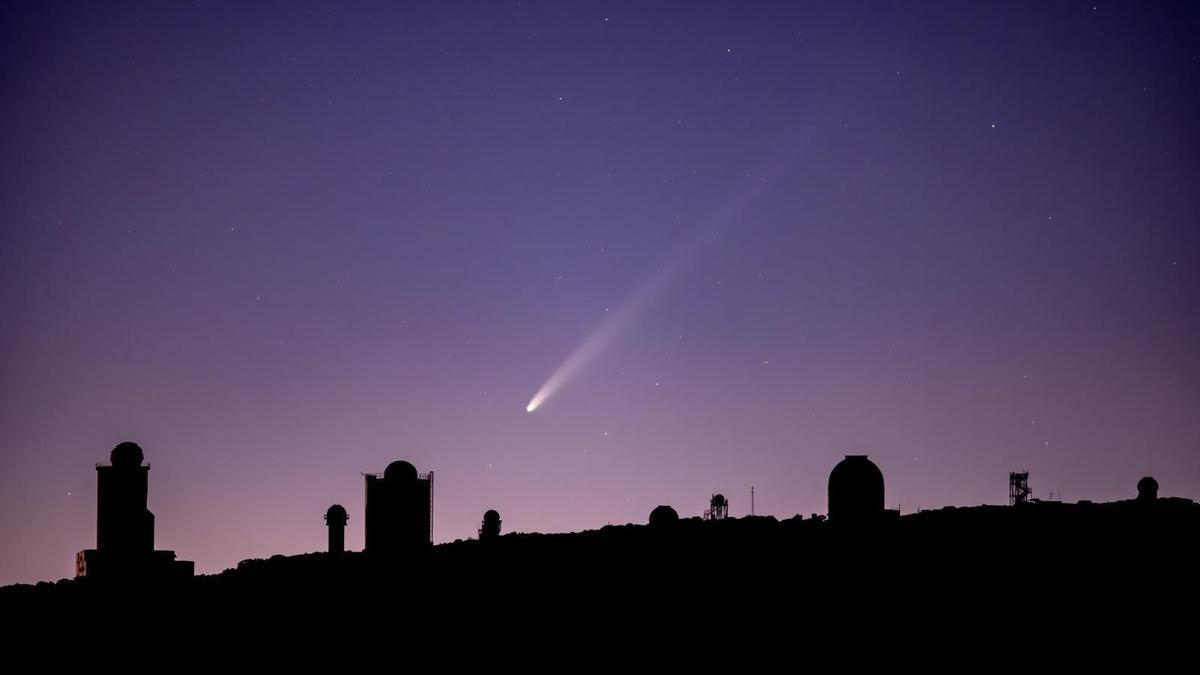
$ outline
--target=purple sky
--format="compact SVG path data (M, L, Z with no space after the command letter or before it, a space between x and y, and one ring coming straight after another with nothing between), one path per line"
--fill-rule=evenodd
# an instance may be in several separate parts
M158 543L212 573L246 558L323 549L323 510L336 501L349 509L348 547L362 548L363 473L402 458L435 473L435 541L472 537L485 508L500 510L506 531L568 531L642 520L660 502L697 516L719 490L743 516L755 485L757 511L782 517L824 511L827 473L845 453L869 453L885 473L891 509L1005 502L1008 470L1029 469L1035 496L1103 500L1131 497L1138 477L1156 475L1163 495L1200 496L1200 11L1193 2L748 3L531 2L464 3L0 2L0 584L70 576L75 551L95 545L95 465L121 440L139 441L148 456ZM533 414L524 410L537 389L614 312L624 318L591 360Z

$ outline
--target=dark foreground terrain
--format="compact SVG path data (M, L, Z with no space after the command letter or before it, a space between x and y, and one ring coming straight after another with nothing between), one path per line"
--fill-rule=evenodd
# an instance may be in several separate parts
M1171 497L1148 503L1127 501L1104 504L1040 502L1018 507L986 506L925 511L857 527L840 527L820 519L752 517L708 522L690 518L660 526L625 525L569 534L507 534L491 541L457 541L397 560L373 560L361 553L303 555L244 561L235 569L173 583L100 583L87 579L0 588L0 604L11 618L19 609L40 617L69 617L103 631L105 619L137 614L146 624L244 631L382 631L395 636L436 636L468 646L512 636L564 635L586 641L632 635L682 636L705 643L742 630L795 638L831 632L846 635L915 633L930 638L1037 641L1082 630L1094 641L1107 634L1189 644L1196 639L1197 589L1200 585L1200 504Z

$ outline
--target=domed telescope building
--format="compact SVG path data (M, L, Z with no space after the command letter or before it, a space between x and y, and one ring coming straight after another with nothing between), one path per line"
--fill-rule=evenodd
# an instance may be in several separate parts
M368 555L386 557L423 550L431 545L432 519L433 472L421 476L411 463L404 461L395 461L387 466L383 474L366 474L365 550Z
M499 537L501 530L501 520L499 512L490 508L484 513L482 523L478 533L480 540L491 540Z
M675 509L668 505L659 505L654 508L649 515L648 524L652 527L659 528L668 527L678 522L679 518L678 514Z
M76 556L76 576L98 579L114 579L140 580L191 577L194 572L194 562L177 561L175 551L154 550L154 514L147 509L149 465L144 463L144 454L138 443L122 442L111 451L109 464L97 464L97 527L96 548L80 551Z
M1137 491L1137 501L1141 503L1153 503L1157 498L1159 487L1158 482L1152 476L1146 476L1139 480L1136 487Z
M830 473L828 485L828 515L831 523L860 523L876 521L884 515L884 480L882 472L866 455L847 455Z

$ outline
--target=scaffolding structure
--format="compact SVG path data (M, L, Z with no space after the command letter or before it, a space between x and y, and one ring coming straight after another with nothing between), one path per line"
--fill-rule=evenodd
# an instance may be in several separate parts
M1031 499L1031 490L1028 485L1029 471L1023 472L1010 472L1009 479L1009 502L1010 506L1016 506L1030 503Z
M728 501L723 495L717 494L713 494L710 500L710 507L704 513L704 520L720 520L728 517Z

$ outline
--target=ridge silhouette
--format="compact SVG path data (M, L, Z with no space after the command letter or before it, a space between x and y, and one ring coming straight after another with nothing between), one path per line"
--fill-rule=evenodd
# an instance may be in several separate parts
M515 609L587 622L620 621L632 611L687 621L702 614L770 613L789 605L823 617L829 625L858 626L864 619L855 608L905 607L917 615L934 612L982 621L1025 621L1036 599L1125 616L1143 616L1165 598L1184 600L1196 596L1195 552L1200 528L1200 506L1188 498L1157 497L1157 483L1150 476L1139 480L1135 498L1110 503L1030 501L1013 506L946 507L902 515L884 508L884 474L866 456L849 456L834 467L829 478L829 517L712 516L681 517L671 505L656 506L643 524L612 525L570 534L500 533L500 512L490 508L484 515L478 538L431 545L432 474L421 475L407 462L392 462L382 474L367 474L367 549L346 552L343 535L350 515L336 503L325 512L330 544L326 552L248 560L218 574L193 576L191 564L174 560L174 552L153 550L153 519L146 507L148 470L139 447L131 443L114 448L111 464L99 466L97 549L85 551L77 579L0 588L2 603L49 603L66 611L99 611L103 607L153 601L198 619L245 611L279 616L302 603L306 612L373 615L383 608L423 608L394 620L429 629L455 612ZM710 504L728 505L724 497L714 494Z

